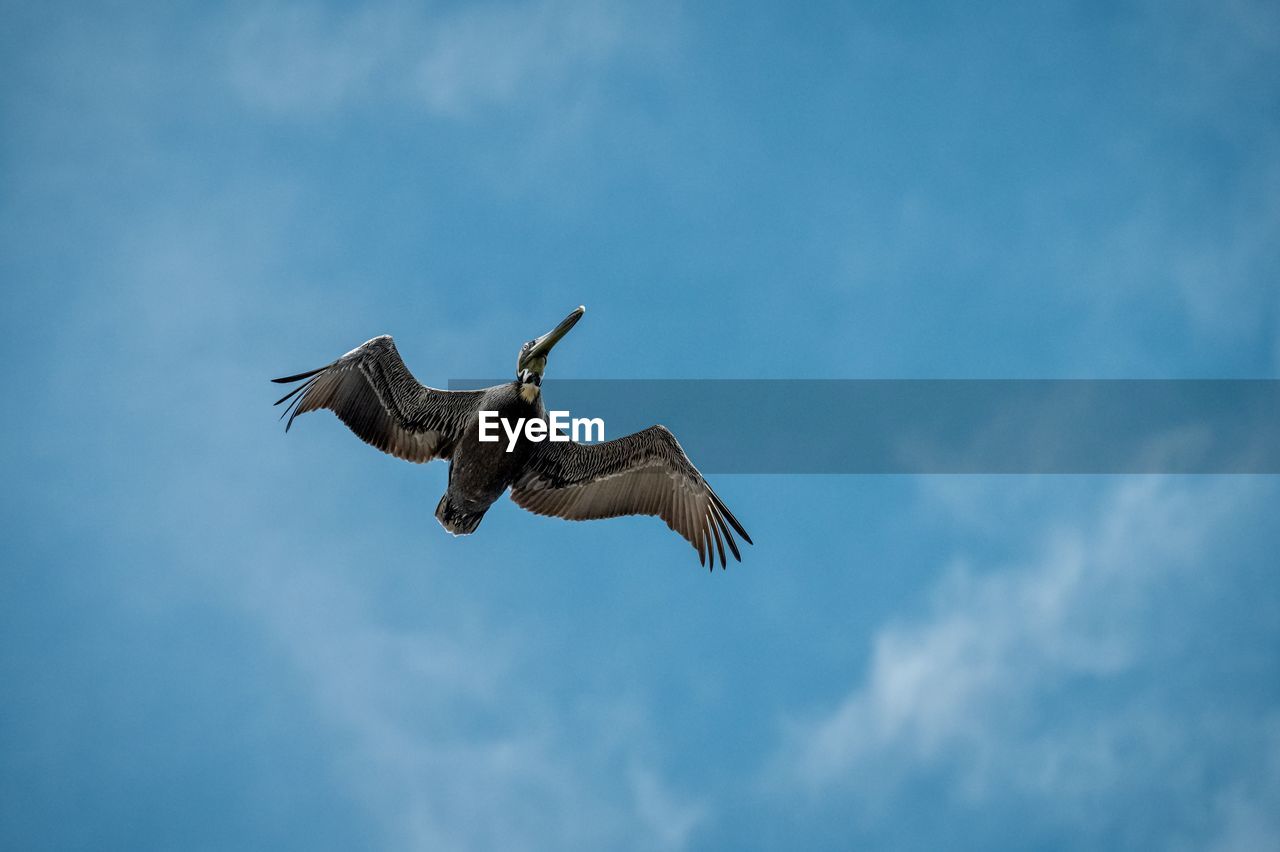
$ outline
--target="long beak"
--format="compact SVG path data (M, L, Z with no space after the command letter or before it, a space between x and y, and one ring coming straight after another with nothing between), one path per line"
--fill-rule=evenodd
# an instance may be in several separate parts
M585 313L585 306L579 306L551 331L536 340L535 344L525 356L525 361L537 358L545 358L551 350L574 326Z

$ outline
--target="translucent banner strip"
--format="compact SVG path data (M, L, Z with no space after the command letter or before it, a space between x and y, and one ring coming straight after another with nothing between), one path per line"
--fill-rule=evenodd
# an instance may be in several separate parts
M703 473L936 474L1280 473L1280 380L580 380L548 378L541 387L547 409L566 410L574 417L603 417L609 439L660 423L672 430ZM450 380L449 389L475 389L511 380Z

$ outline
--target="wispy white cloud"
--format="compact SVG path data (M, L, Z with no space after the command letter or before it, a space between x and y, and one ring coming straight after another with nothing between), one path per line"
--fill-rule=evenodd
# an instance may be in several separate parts
M1148 2L1142 38L1153 46L1154 65L1130 80L1116 81L1132 103L1142 103L1158 121L1116 128L1111 150L1137 174L1137 162L1158 166L1146 180L1134 182L1126 213L1089 244L1063 238L1050 246L1057 267L1070 271L1099 313L1099 323L1125 322L1147 302L1172 292L1180 302L1195 343L1224 349L1241 341L1273 341L1275 332L1267 321L1278 309L1271 271L1279 258L1274 237L1280 226L1280 139L1269 122L1261 119L1274 96L1274 79L1280 67L1280 13L1274 3L1245 0L1211 4L1191 0L1177 3ZM1063 186L1063 197L1071 198L1072 187Z
M1273 272L1280 260L1280 140L1271 117L1280 65L1280 6L1257 0L1207 3L1197 0L1141 3L1089 36L1099 64L1092 70L1057 65L1052 52L1016 61L1045 62L1033 90L1037 109L1060 98L1063 106L1037 112L1035 121L1061 121L1060 108L1070 110L1062 149L1027 126L1032 145L1000 140L1011 161L988 174L964 196L947 192L948 175L930 180L909 177L850 230L839 266L850 311L864 312L883 299L901 314L929 316L914 306L936 304L961 288L968 298L956 299L965 317L999 315L1005 297L973 298L987 279L1014 281L1055 316L1031 354L1059 346L1053 374L1087 376L1185 376L1164 336L1181 340L1178 356L1195 359L1191 372L1210 376L1267 371L1280 351L1275 318L1280 309ZM955 55L954 75L986 95L971 102L974 113L955 119L961 126L984 109L1026 98L1025 80L992 74L983 58L962 53L966 41L943 27L923 35L877 25L855 29L850 46L858 76L885 88L897 82L877 76L888 68L906 69L926 80L939 55ZM1009 212L1007 220L974 213L974 196ZM999 109L981 120L986 131L1005 120ZM995 366L1004 375L1024 369L1025 360ZM1008 316L999 328L1026 323L1027 316ZM1008 20L996 12L986 24L998 28ZM947 102L937 102L938 121L946 114ZM1066 106L1089 91L1089 102Z
M1025 564L988 570L957 560L935 588L925 615L884 625L876 634L865 674L829 711L789 723L780 762L771 767L814 796L826 790L870 802L923 774L944 773L961 802L1009 795L1044 797L1058 813L1089 822L1088 804L1134 784L1140 775L1156 786L1191 784L1217 752L1226 753L1259 736L1266 721L1247 714L1227 722L1196 709L1163 706L1159 688L1147 688L1143 670L1177 638L1163 633L1155 601L1175 588L1186 594L1188 575L1216 570L1211 547L1227 533L1226 520L1257 500L1260 486L1236 480L1181 486L1158 478L1126 479L1098 506L1092 519L1057 524L1043 534L1036 558ZM1278 783L1271 763L1255 772L1244 770L1219 806L1224 833L1273 830L1254 803ZM1124 682L1124 697L1095 707L1070 700L1078 692ZM1191 801L1205 790L1189 788L1173 792ZM1063 714L1057 707L1064 699L1081 712Z
M514 636L483 617L452 620L436 634L419 626L389 629L357 588L313 564L305 571L260 571L246 601L297 666L314 697L316 711L334 733L329 752L335 780L373 815L394 847L415 849L684 848L703 811L703 805L674 793L647 758L643 709L624 702L613 708L599 708L594 724L567 727L565 708L541 693L527 673L538 664L525 649L530 638Z
M265 427L278 438L278 425L263 406L270 402L264 348L278 353L281 339L297 334L289 315L306 315L311 335L332 321L336 339L367 318L367 305L340 290L306 289L307 301L262 303L250 293L273 285L295 203L287 185L277 187L266 204L263 189L234 185L206 194L190 216L175 217L163 204L129 216L98 268L102 288L78 294L61 307L48 368L57 387L81 386L86 350L129 364L129 370L109 373L82 392L83 404L113 411L109 426L92 436L94 480L107 492L124 471L152 470L163 491L107 503L80 523L136 532L165 561L130 597L158 608L172 606L176 585L197 584L215 604L245 616L303 688L305 715L320 720L329 734L316 748L330 775L316 783L354 801L384 835L371 843L409 849L681 849L689 842L707 810L705 801L676 790L662 772L663 754L642 699L627 696L575 712L580 696L546 690L550 660L533 623L518 635L476 600L460 593L438 610L407 623L387 617L387 597L356 577L388 540L386 530L328 531L295 521L319 508L303 494L288 493L287 458L261 441ZM422 345L440 355L466 332L463 325ZM87 497L83 488L68 496L67 513L82 512ZM37 446L56 446L68 440L62 431L48 430ZM362 452L358 467L377 467ZM431 551L416 555L431 570Z
M1215 852L1247 852L1276 847L1280 837L1280 717L1269 719L1260 757L1262 767L1255 777L1239 781L1217 796L1214 802L1214 816L1218 830L1207 847Z
M817 783L844 773L878 749L892 748L926 761L959 744L984 749L1004 736L1004 723L997 720L1014 700L1027 700L1047 683L1075 675L1104 676L1127 668L1133 659L1135 640L1122 613L1132 594L1169 560L1195 543L1192 533L1199 525L1184 525L1186 509L1177 505L1177 498L1134 486L1121 493L1097 531L1059 529L1051 534L1040 562L1029 567L979 575L961 562L955 563L934 593L933 616L923 622L889 625L877 634L866 684L851 693L834 713L821 720L803 749L803 773Z
M400 103L418 106L432 115L458 117L489 107L519 106L528 98L545 108L548 100L571 101L611 64L628 58L648 65L661 64L670 47L670 15L618 3L587 0L533 0L529 2L472 4L426 9L414 4L385 3L344 11L326 10L311 5L277 4L257 9L243 20L231 43L230 76L237 91L253 106L288 112L312 112L373 103Z
M673 850L685 848L693 831L705 820L709 808L704 802L685 796L676 796L652 770L633 765L629 777L638 813L648 829L654 849Z

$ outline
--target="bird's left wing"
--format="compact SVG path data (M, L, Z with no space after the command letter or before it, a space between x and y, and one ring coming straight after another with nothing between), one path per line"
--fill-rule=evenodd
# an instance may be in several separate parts
M449 458L484 391L444 391L424 386L415 379L401 359L390 335L374 338L324 368L273 380L279 384L307 380L275 403L279 405L293 398L281 416L288 416L286 432L298 415L325 408L333 411L359 438L384 452L412 462L426 462L436 458Z
M726 565L725 542L736 559L742 560L730 528L751 544L749 535L690 461L670 431L658 425L619 439L590 445L547 441L535 444L527 466L512 486L512 500L531 512L574 520L585 520L631 515L657 515L698 550L701 564L714 563L717 550L722 567Z

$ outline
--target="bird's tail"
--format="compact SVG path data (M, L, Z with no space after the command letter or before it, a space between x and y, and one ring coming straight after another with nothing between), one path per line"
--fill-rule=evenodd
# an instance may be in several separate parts
M467 535L473 533L479 525L485 514L484 510L477 512L466 512L459 509L450 502L447 492L441 499L436 509L435 516L446 530L454 535Z

